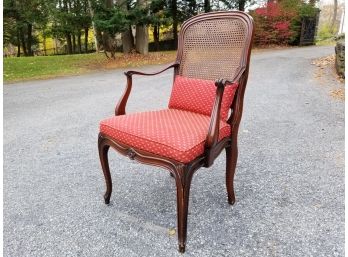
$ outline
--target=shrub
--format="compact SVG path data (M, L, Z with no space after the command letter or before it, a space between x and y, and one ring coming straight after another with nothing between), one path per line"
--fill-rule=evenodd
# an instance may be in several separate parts
M334 37L337 33L337 28L334 28L332 31L331 24L332 23L327 23L329 22L322 24L319 29L318 32L317 40L320 41L326 40L329 39L333 39Z
M255 23L255 37L254 41L256 45L267 45L274 44L279 45L298 44L301 31L301 19L304 17L312 17L316 15L316 8L299 0L283 0L279 2L269 2L262 6L250 12L251 16L253 16Z

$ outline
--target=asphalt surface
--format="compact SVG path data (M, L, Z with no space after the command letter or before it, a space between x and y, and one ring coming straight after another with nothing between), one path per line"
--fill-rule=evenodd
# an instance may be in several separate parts
M12 257L71 256L200 256L289 256L312 257L344 256L344 103L330 96L330 89L336 82L332 80L326 85L320 84L313 74L317 68L311 64L312 59L334 53L333 47L306 47L253 53L239 140L239 155L235 183L237 201L234 206L228 206L224 179L225 157L223 153L211 168L198 171L193 179L190 198L187 247L184 255L177 253L177 237L169 234L169 230L176 226L176 195L174 181L165 170L133 162L110 150L110 165L114 182L114 190L109 207L103 203L104 181L97 153L98 121L113 114L114 107L125 86L125 78L121 70L47 80L4 85L4 256ZM128 112L165 108L170 94L172 71L153 77L136 77L132 93L128 103ZM159 66L142 68L144 70L157 70Z

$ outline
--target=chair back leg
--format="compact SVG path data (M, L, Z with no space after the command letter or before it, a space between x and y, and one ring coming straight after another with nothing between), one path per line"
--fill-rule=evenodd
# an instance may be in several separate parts
M234 183L234 178L236 165L237 161L238 153L237 140L232 140L231 146L225 148L226 154L226 183L228 199L228 203L232 206L235 202Z
M112 191L112 181L109 167L108 156L108 151L110 147L107 143L105 139L100 135L99 134L98 143L98 147L100 160L106 184L106 192L104 195L105 204L109 204Z

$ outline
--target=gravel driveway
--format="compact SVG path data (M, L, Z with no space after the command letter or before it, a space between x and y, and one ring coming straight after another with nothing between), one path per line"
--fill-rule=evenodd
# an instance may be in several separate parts
M344 103L329 96L330 85L323 85L312 75L316 67L311 64L312 59L334 53L333 47L305 47L253 53L249 80L239 138L239 155L235 183L237 201L234 206L228 206L224 180L225 158L223 153L211 168L200 170L193 179L190 198L187 247L184 255L177 253L177 237L169 234L169 229L176 226L176 195L174 181L165 170L135 163L110 150L110 165L114 182L114 190L109 207L103 203L104 183L97 152L98 121L113 114L114 107L125 86L125 78L121 70L47 80L4 85L4 256L12 257L113 256L127 257L138 256L287 256L312 257L344 256ZM136 77L132 94L128 103L128 112L165 108L170 94L172 74L171 70L156 77ZM161 67L147 67L142 70L156 70Z

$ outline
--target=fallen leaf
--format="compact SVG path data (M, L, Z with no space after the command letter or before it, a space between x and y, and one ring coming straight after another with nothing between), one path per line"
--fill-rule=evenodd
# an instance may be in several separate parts
M340 100L344 100L345 98L345 89L343 88L342 88L335 90L331 91L330 95L335 98Z
M169 236L174 236L176 233L176 229L174 228L170 228L168 231Z

